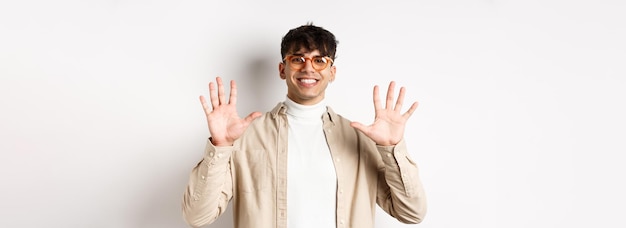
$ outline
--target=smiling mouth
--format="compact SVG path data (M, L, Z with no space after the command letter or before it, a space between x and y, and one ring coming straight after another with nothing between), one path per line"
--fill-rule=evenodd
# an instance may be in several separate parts
M298 79L298 81L304 84L313 84L317 82L317 80L315 79L306 79L302 78L304 79Z

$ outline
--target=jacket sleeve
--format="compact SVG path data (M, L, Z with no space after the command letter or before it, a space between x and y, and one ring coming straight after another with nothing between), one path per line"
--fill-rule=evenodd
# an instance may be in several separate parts
M233 147L215 147L208 139L206 147L204 157L192 170L186 190L183 197L182 208L184 219L191 227L199 227L214 222L226 209L233 194L232 192L233 188L231 170L231 156L233 151Z
M422 221L426 213L426 199L424 190L418 174L418 168L415 162L409 156L404 139L394 146L376 146L381 157L383 165L379 170L377 201L377 203L383 210L403 223L409 223L416 224Z

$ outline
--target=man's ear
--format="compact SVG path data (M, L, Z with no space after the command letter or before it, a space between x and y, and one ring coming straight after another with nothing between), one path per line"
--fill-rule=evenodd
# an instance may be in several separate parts
M330 80L331 82L335 80L336 68L337 67L333 65L332 67L331 65L330 71L331 75L330 76Z
M285 68L285 64L282 62L280 62L278 66L279 70L279 74L280 78L284 80L285 78L286 80Z

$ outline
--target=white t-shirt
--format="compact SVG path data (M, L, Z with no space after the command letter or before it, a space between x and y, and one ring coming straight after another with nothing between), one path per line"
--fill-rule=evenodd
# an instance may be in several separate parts
M289 128L288 139L288 161L287 184L287 215L289 228L303 228L336 227L336 194L337 182L335 169L330 152L323 130L322 116L326 111L326 103L322 101L315 105L307 106L298 104L287 98L285 102Z

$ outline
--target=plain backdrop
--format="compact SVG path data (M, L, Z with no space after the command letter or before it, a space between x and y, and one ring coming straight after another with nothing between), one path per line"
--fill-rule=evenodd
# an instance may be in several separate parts
M239 82L239 115L268 110L286 97L286 86L277 74L280 38L290 29L311 22L332 31L338 39L337 78L327 89L327 101L337 112L350 119L370 124L373 119L372 86L385 86L392 80L407 88L407 101L420 101L420 106L408 122L405 136L411 155L418 162L430 209L422 225L403 225L378 209L376 227L479 228L626 227L623 217L625 207L626 97L626 2L619 0L541 0L305 1L96 0L24 1L1 0L0 13L0 227L186 228L180 204L190 171L202 157L208 131L198 96L208 94L207 84L218 76ZM231 210L208 228L233 227Z

